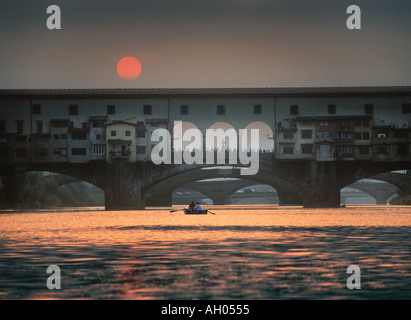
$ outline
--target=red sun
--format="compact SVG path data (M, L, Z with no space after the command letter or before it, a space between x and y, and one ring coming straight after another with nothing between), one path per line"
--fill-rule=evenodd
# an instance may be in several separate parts
M141 73L141 66L140 62L136 59L132 57L125 57L120 60L117 65L117 72L120 77L125 80L133 80L137 78Z

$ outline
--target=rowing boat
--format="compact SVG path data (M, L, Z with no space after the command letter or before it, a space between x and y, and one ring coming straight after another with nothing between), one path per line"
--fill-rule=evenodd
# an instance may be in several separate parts
M208 210L198 210L184 209L184 213L187 214L207 214L208 212Z

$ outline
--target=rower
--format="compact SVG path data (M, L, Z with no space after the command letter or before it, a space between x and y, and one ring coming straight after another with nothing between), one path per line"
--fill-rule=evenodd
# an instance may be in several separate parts
M202 210L200 205L199 202L197 202L196 207L195 209L199 211Z
M195 205L193 200L188 207L189 210L194 210L196 206Z

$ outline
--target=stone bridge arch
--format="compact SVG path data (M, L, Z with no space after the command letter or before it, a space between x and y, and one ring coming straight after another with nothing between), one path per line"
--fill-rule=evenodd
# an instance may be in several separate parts
M386 183L374 183L369 181L359 180L345 187L353 188L361 191L366 193L370 196L376 200L376 204L380 204L382 205L386 204L391 197L397 194L410 194L411 186L411 176L409 172L405 173L401 173L389 171L390 172L384 172L369 176L365 179L377 180Z
M12 171L7 173L3 172L1 176L3 190L2 195L5 207L10 209L14 208L37 209L60 206L100 206L104 205L104 185L97 186L95 179L90 174L86 175L79 174L79 171L75 170L75 176L71 175L67 167L63 169L59 167L50 168L50 166L45 167L41 166L31 166L20 170ZM89 174L92 170L87 170Z
M255 184L264 184L269 185L276 189L279 197L283 203L302 204L302 195L301 188L289 181L273 173L262 170L255 175L251 176L242 176L239 168L230 166L215 166L211 167L200 167L193 169L180 172L157 182L149 186L145 190L146 206L171 206L172 202L172 192L177 189L191 183L201 180L229 177L244 180L251 181ZM223 204L225 199L233 193L229 191L218 190L218 184L216 181L216 188L215 193L221 193L213 198L218 197L219 203ZM235 189L241 189L241 187Z

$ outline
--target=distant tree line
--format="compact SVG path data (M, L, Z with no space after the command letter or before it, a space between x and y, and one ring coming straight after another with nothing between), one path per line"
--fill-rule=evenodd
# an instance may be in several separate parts
M389 202L392 205L411 205L411 195L401 195L391 199Z
M58 207L96 206L104 206L104 192L101 190L85 182L78 182L60 186L56 182L51 176L45 176L40 172L29 172L27 173L15 173L5 176L0 179L0 208L5 209L40 209Z

